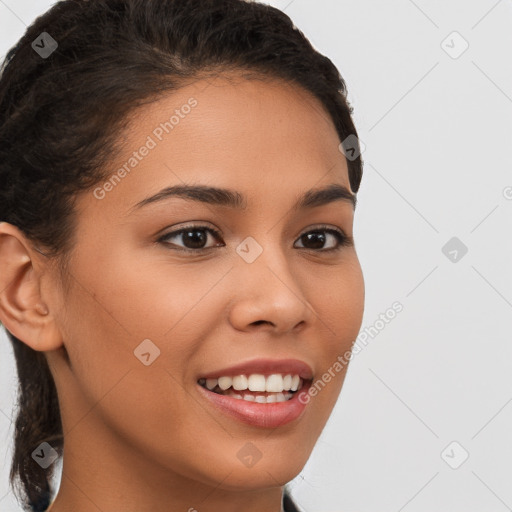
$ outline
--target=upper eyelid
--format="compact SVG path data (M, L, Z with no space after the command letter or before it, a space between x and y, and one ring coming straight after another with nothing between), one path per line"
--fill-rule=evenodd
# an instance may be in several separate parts
M221 230L205 224L192 224L183 226L164 233L158 236L158 238L166 237L170 235L177 234L181 234L185 230L189 229L193 229L209 231L216 235L222 235ZM302 234L317 230L332 230L339 231L343 236L349 237L343 228L335 226L324 224L318 224L303 229L298 236L301 236Z

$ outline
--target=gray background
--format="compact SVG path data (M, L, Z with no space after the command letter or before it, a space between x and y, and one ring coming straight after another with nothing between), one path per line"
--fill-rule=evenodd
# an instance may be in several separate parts
M340 399L306 467L293 482L293 496L306 512L500 512L512 509L511 461L512 391L512 270L512 55L512 4L511 0L460 1L279 0L267 2L285 11L318 49L333 60L348 84L349 97L364 150L365 169L355 217L355 240L366 283L366 306L361 332L370 333L367 345L353 358ZM7 485L13 430L11 413L15 389L15 367L9 344L3 332L0 341L0 427L2 475L0 482L0 510L7 512L19 511ZM52 5L50 1L0 0L0 55L4 55L34 18ZM404 309L385 325L377 320L398 300ZM454 236L457 255L441 250ZM469 251L461 257L461 242ZM465 40L470 46L460 55Z

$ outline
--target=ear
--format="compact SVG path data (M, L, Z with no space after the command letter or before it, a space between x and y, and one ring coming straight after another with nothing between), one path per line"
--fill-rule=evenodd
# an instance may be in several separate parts
M33 249L31 244L21 231L14 225L4 222L0 222L0 320L7 330L20 340L36 351L48 351L58 349L62 344L62 337L49 306L40 291L46 291L49 299L48 283L45 279L46 290L43 285L43 275L49 263L42 260L42 256Z

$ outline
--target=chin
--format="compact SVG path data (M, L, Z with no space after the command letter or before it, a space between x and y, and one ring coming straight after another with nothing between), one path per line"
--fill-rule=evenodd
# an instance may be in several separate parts
M258 468L258 465L249 469L241 470L237 467L232 472L218 487L228 491L257 491L274 487L281 487L295 478L300 472L305 464L294 464L293 466L285 462L282 464L269 464Z
M303 444L301 451L296 448L301 445L296 442L288 442L276 436L275 441L281 445L281 449L265 444L265 440L248 441L244 443L237 442L236 445L242 445L242 450L237 449L230 454L223 454L222 459L223 463L219 460L218 472L213 475L217 482L226 476L219 487L231 491L243 491L260 490L265 488L282 486L295 478L302 470L311 454L311 450L305 451ZM261 451L256 447L260 445ZM248 454L252 454L252 460Z

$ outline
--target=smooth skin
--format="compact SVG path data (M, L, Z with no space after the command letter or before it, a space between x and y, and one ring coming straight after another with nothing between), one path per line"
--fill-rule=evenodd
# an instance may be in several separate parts
M158 144L100 200L90 190L77 197L77 242L71 255L68 288L64 287L51 260L43 256L15 226L0 222L0 319L7 329L33 349L45 352L58 389L65 439L62 482L51 512L167 512L171 511L280 512L283 486L301 472L338 398L346 372L346 367L311 399L300 419L271 430L244 424L215 409L201 396L197 381L199 375L255 358L298 358L311 365L317 380L352 346L361 326L364 307L364 279L354 245L341 247L332 233L309 241L303 235L325 225L353 237L354 208L347 200L295 211L292 204L306 191L340 183L350 189L346 159L338 148L340 141L329 115L318 100L298 86L277 80L249 79L227 71L213 78L203 78L136 110L125 144L110 168L114 174L151 136ZM201 184L232 189L246 196L246 211L175 197L134 208L137 203L170 185ZM198 104L159 142L152 132L193 96ZM146 367L133 352L147 338L158 347L161 355ZM249 264L235 250L250 235L264 251ZM250 441L263 455L253 467L245 467L236 453ZM177 234L158 242L159 237L195 224L220 231L220 238L202 228L194 240Z

